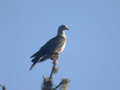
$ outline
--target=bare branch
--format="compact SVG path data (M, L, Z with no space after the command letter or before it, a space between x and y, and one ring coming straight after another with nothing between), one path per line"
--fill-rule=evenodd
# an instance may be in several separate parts
M42 90L52 90L53 85L52 81L48 78L44 78L42 86Z
M60 90L68 90L68 83L70 82L68 78L67 80L66 78L62 80L62 83L60 87Z
M0 84L0 87L3 89L1 90L6 90L6 87L4 85Z
M62 85L62 81L54 88L52 89L55 90L61 86Z
M53 63L53 65L51 73L49 79L52 80L53 76L56 72L57 70L58 72L57 68L56 64L57 66L57 60L54 60Z

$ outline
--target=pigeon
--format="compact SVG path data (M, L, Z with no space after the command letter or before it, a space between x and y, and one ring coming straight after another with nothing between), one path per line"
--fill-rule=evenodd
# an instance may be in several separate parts
M65 25L60 25L58 28L57 35L51 39L46 43L35 53L31 56L32 60L32 64L30 68L31 71L32 69L36 64L37 63L39 63L45 61L49 59L54 60L52 61L59 59L59 56L61 52L63 52L64 49L66 45L66 36L64 31L67 30L69 30L67 26Z

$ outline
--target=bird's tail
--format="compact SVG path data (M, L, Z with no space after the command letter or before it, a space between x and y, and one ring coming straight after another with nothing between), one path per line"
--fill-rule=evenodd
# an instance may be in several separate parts
M32 59L32 63L33 63L30 68L29 70L33 70L31 69L37 64L35 63L43 61L43 57L34 57L36 58Z
M37 62L33 62L33 63L29 69L30 70L32 70L33 66L34 67Z

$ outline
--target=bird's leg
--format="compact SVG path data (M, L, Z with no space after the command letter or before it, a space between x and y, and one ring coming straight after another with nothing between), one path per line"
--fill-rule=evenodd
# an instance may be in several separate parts
M58 60L59 59L59 55L60 54L56 53L52 55L51 59L53 60L53 64L58 62L55 60Z

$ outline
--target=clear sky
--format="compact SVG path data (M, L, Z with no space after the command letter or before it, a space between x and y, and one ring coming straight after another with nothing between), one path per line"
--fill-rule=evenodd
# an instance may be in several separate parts
M29 69L31 62L30 56L34 53L47 41L51 38L55 36L57 31L57 27L62 24L67 24L71 30L68 32L66 32L67 36L67 45L59 60L59 72L56 74L54 82L56 84L60 82L61 78L69 78L71 81L69 85L69 90L120 90L120 1L118 0L0 0L0 83L5 84L8 90L40 90L41 80L42 82L42 76L48 76L51 70L52 62L49 60L43 63L37 64L33 70L29 72Z

